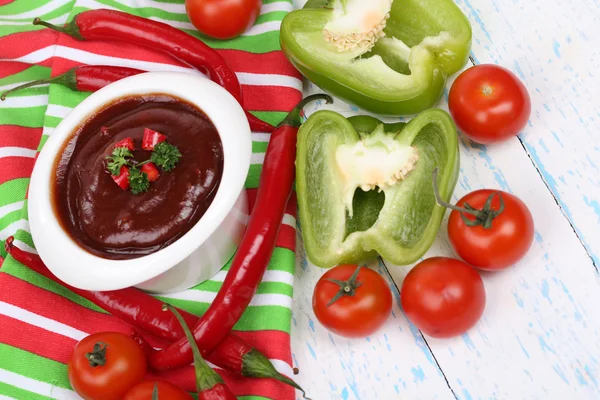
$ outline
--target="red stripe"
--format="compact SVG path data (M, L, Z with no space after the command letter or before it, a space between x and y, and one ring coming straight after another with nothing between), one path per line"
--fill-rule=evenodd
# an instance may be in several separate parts
M11 75L19 73L32 66L31 64L21 62L9 61L2 61L0 64L0 79L7 77Z
M15 1L16 0L0 0L0 6L9 4Z
M0 159L0 185L10 180L21 178L26 178L30 177L33 170L34 162L34 158L24 157L5 157Z
M0 48L2 48L2 57L8 59L19 58L37 50L56 44L58 34L57 32L49 29L35 31L14 33L0 38Z
M245 109L255 111L282 111L289 112L301 99L302 95L300 91L289 87L273 86L258 86L242 85Z
M238 50L217 50L227 61L234 70L240 72L268 74L274 74L287 75L292 77L301 78L301 74L297 71L287 59L282 51L277 51L261 54L256 54Z
M36 150L40 141L42 133L42 128L31 128L12 125L0 125L0 147L21 147Z

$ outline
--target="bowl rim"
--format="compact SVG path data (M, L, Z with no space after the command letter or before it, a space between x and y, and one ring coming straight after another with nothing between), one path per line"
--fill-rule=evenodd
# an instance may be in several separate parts
M221 86L202 76L181 72L148 72L126 78L109 85L92 94L73 109L60 123L45 143L36 161L30 182L28 208L31 234L39 255L51 271L64 282L79 289L103 291L114 290L137 285L161 275L185 259L204 244L217 230L232 210L244 187L251 162L252 144L250 128L244 112L237 100ZM129 260L113 260L100 257L89 252L76 243L60 224L51 199L52 184L56 161L65 144L77 128L84 124L99 110L122 98L153 93L158 93L175 96L195 106L205 113L214 124L221 139L223 150L224 166L220 185L212 202L203 216L188 232L165 248L151 254Z

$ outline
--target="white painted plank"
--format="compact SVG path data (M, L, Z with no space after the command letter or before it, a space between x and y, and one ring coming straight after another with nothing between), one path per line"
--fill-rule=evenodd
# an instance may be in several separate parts
M600 64L600 2L596 0L579 0L572 2L553 0L504 1L500 0L456 0L472 22L474 35L473 52L478 62L500 64L516 72L529 89L532 97L532 115L529 126L521 136L526 147L541 173L594 259L597 267L600 267L600 146L600 75L598 71Z

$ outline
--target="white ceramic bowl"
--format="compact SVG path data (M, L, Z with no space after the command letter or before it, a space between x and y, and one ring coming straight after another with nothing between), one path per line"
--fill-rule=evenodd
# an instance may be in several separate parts
M130 77L112 84L94 93L76 107L59 125L44 146L37 160L31 179L28 204L31 233L39 255L51 271L65 283L81 289L101 291L112 290L133 286L152 292L161 293L184 290L210 278L220 270L235 252L245 229L248 211L244 183L249 169L251 156L251 134L248 122L240 105L228 92L217 84L203 77L184 73L162 72L152 72ZM224 153L224 168L221 182L214 199L207 211L191 230L169 246L152 254L131 260L110 260L98 257L82 249L62 228L53 209L51 201L51 187L55 163L66 141L75 130L99 109L122 97L151 93L161 93L173 95L195 105L211 119L220 135Z

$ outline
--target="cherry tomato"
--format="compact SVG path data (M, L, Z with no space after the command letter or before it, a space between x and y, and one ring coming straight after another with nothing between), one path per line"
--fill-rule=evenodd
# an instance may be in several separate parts
M366 267L359 267L355 265L340 265L329 270L323 275L317 283L313 295L313 309L317 318L321 324L329 330L341 336L355 338L369 336L378 330L385 322L391 313L392 303L392 296L391 291L387 283L380 274Z
M486 144L502 141L517 135L525 126L530 116L531 110L530 96L522 82L510 71L500 66L483 64L473 67L463 72L456 80L452 86L449 95L449 110L458 128L475 142Z
M186 0L185 4L187 15L194 26L202 33L208 36L218 39L230 39L238 36L243 33L254 24L261 10L262 0Z
M520 261L530 248L534 238L534 225L532 216L526 205L517 197L509 193L491 190L478 190L468 194L459 200L457 206L465 208L465 204L477 210L483 210L491 195L490 211L499 215L492 217L488 228L480 224L468 226L476 220L475 216L454 210L451 212L448 223L448 231L450 242L457 253L464 261L473 266L486 270L498 270L506 268ZM499 213L503 202L503 209Z
M146 381L133 386L126 394L123 398L123 400L153 400L153 391L157 388L158 398L161 400L163 399L168 400L192 400L193 398L189 393L177 386L169 382L163 381Z
M147 369L145 356L140 346L131 338L124 334L116 332L102 332L88 336L76 344L68 364L68 375L70 384L77 393L86 400L120 400L132 386L142 381Z
M406 316L416 327L429 336L437 338L448 338L461 335L474 326L481 317L485 307L486 295L483 282L479 274L474 268L459 260L441 257L434 257L425 260L414 267L407 275L402 285L401 292L401 303Z

